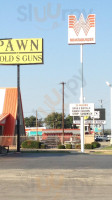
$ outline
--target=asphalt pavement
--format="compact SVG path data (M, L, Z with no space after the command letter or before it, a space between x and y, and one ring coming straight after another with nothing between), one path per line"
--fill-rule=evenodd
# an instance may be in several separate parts
M112 199L112 155L92 155L79 153L75 152L69 153L52 153L48 152L46 153L15 153L0 157L0 199L5 200L32 200L46 200L75 200L73 199L82 200L104 200L108 200Z
M71 153L67 152L43 152L38 153L34 152L35 153L15 153L9 154L6 156L0 158L0 169L81 169L79 168L86 169L112 169L112 155L92 155L84 153L72 152Z

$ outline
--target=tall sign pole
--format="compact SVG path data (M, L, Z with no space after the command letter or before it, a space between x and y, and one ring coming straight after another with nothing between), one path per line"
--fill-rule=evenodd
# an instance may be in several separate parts
M18 104L17 109L17 152L20 152L20 65L17 65L17 85L18 97L18 101L17 106Z
M81 65L82 77L81 75L82 79L81 92L80 100L80 103L83 104L84 103L83 90L83 46L81 43L80 48L80 57L81 61L80 59L81 63ZM81 134L81 152L84 152L84 118L85 117L81 116L81 124L80 128Z
M68 16L68 44L70 44L74 45L79 44L80 46L81 63L82 77L81 91L80 102L82 104L84 103L83 92L83 44L95 44L95 15L93 14L88 15L86 20L85 20L83 15L82 12L78 21L77 18L75 15L72 15ZM81 141L81 152L84 152L84 118L85 117L81 116L81 125L80 129Z

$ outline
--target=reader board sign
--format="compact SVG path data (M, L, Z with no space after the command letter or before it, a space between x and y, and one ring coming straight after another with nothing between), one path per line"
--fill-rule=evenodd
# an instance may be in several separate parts
M106 120L105 115L106 115L105 110L105 108L95 108L94 114L95 113L99 112L97 113L99 113L99 118L98 120L95 114L94 117L94 121L92 117L93 116L89 116L88 118L85 119L84 117L85 121L84 123L87 125L90 124L92 125L93 124L97 125L98 124L99 125L106 124ZM80 116L74 116L73 119L73 124L75 124L79 125L80 123Z
M84 124L87 125L91 125L95 124L96 125L100 125L104 124L105 126L106 122L105 120L93 120L95 121L91 120L85 120ZM73 118L73 124L80 125L81 123L81 121L79 120L74 120Z
M92 103L86 103L84 104L70 104L70 116L90 116L94 114L94 104Z
M89 14L86 20L84 18L83 14L81 14L79 20L76 19L78 18L74 15L69 15L68 18L68 44L95 44L95 14Z
M34 38L30 39L12 39L0 40L0 65L17 65L34 64L42 64L43 62L43 39L41 38Z
M94 111L94 115L92 116L91 117L91 118L98 119L100 118L100 111Z

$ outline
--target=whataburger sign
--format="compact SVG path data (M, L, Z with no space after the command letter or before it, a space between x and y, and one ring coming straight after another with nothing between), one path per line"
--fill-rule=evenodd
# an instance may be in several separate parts
M14 39L0 40L0 65L17 65L34 64L42 64L43 62L43 39L41 38L34 38L30 39Z
M68 18L68 44L95 44L95 14L92 14L88 15L86 21L84 18L83 14L81 14L79 20L76 19L78 18L74 15L69 15Z

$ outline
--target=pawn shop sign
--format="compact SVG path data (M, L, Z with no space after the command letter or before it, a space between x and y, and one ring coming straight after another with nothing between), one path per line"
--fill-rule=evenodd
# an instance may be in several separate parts
M33 38L31 39L12 39L0 40L0 65L17 65L34 64L43 64L43 39L41 38Z

